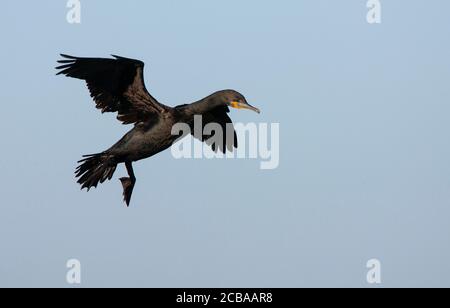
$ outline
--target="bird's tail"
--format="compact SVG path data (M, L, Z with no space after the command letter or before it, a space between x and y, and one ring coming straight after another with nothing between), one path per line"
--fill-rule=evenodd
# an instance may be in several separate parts
M92 187L96 188L99 183L103 183L107 180L111 180L117 166L112 156L106 153L99 153L101 154L86 155L82 157L84 158L77 163L81 163L77 168L75 173L79 184L82 185L82 189L87 188L88 192Z

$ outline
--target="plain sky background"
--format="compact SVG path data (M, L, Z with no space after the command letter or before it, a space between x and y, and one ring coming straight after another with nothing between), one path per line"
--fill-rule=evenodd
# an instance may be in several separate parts
M7 1L1 2L0 25L1 102L0 221L0 286L66 287L66 261L74 257L82 262L82 287L366 287L366 262L375 257L382 262L382 287L450 286L450 85L450 21L450 1L382 0L382 25L368 25L366 0L250 1L82 1L82 25L66 23L66 1ZM234 122L279 122L281 131L280 168L261 172L258 160L174 160L169 151L134 165L138 180L131 209L123 207L119 177L126 173L121 166L112 181L89 193L81 192L72 174L81 155L104 150L117 141L130 127L122 126L112 114L102 115L96 110L82 81L55 76L54 66L60 52L83 56L107 56L113 53L146 61L146 85L158 100L172 106L197 100L219 89L233 88L244 93L250 102L262 109L262 114L232 111Z

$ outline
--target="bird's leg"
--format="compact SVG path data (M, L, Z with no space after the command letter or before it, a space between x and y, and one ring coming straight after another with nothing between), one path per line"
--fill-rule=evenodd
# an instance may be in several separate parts
M130 203L131 197L136 181L133 168L131 162L127 162L125 163L129 177L126 177L120 178L121 183L122 181L123 191L124 200L126 203L128 208Z

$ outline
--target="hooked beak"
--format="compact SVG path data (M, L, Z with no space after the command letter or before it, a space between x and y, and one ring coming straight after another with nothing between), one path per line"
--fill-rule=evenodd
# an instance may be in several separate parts
M245 109L253 111L259 114L261 113L259 109L255 107L254 107L249 104L245 102L232 102L231 105L231 107L238 109Z

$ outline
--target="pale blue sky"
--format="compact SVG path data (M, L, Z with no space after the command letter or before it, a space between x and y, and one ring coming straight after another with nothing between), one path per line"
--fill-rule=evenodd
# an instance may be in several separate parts
M373 258L381 259L383 286L450 286L450 143L450 86L450 35L450 1L383 0L383 24L366 24L366 0L250 1L82 1L82 25L71 25L66 22L66 1L7 1L3 1L0 19L1 44L0 53L1 68L2 136L0 231L0 286L65 286L66 260L77 257L82 263L82 286L197 287L273 287L346 286L367 287L365 262ZM262 109L262 114L232 111L233 121L279 122L281 131L280 168L263 172L255 160L174 160L169 151L135 165L138 183L129 210L122 205L119 177L126 173L121 167L112 181L89 193L81 192L72 175L81 155L106 149L129 130L110 115L102 115L95 109L82 82L54 76L55 62L61 52L83 56L107 56L112 53L146 61L146 82L153 95L166 104L176 105L197 100L218 89L233 88L245 94L250 102Z

